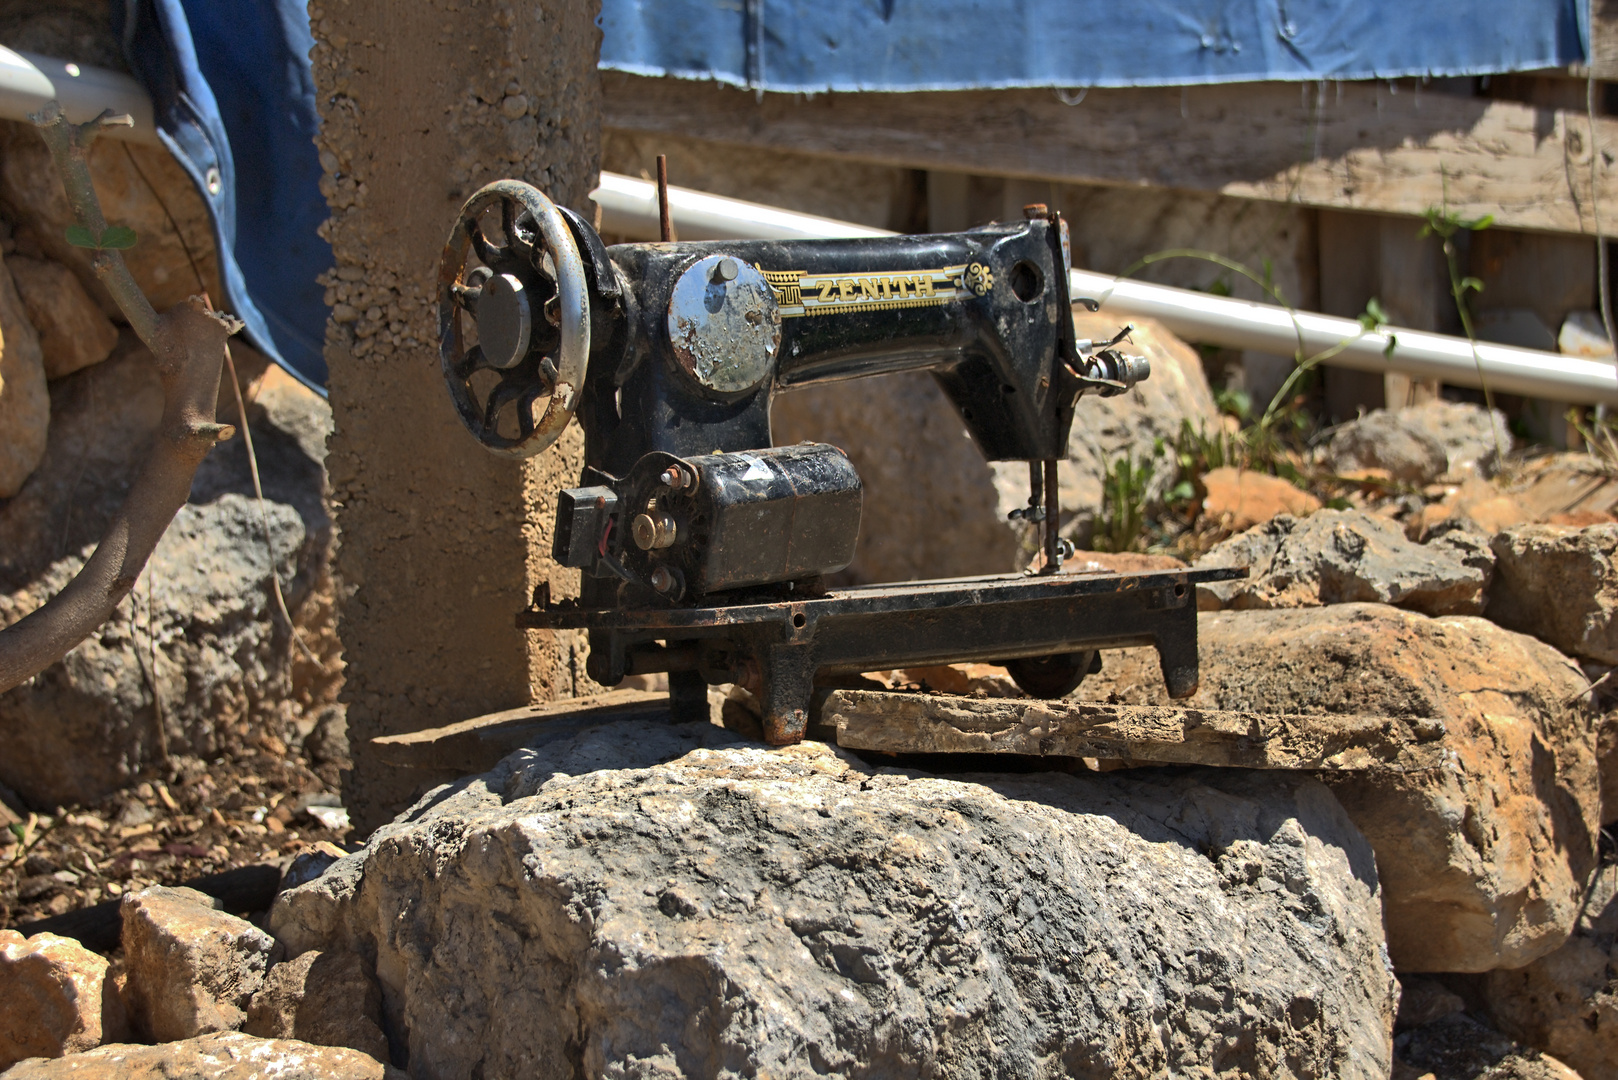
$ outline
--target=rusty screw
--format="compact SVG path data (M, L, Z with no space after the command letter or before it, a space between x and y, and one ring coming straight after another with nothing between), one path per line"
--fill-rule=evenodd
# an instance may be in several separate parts
M666 566L657 566L650 575L650 583L657 592L665 594L673 590L676 584L674 576Z
M661 474L660 479L663 484L671 489L678 490L686 486L688 481L684 471L677 466L671 466Z
M1044 203L1031 203L1024 206L1023 211L1025 218L1029 220L1049 218L1050 214L1048 205Z

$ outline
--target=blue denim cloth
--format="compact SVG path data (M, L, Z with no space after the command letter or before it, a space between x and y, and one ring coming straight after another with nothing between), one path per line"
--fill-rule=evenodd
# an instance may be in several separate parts
M778 91L896 91L988 88L1177 85L1260 80L1358 79L1486 74L1562 66L1585 59L1586 0L974 0L602 0L602 66L631 72L710 79Z
M333 265L332 249L316 232L329 213L319 187L321 168L313 139L319 125L309 53L313 43L303 1L295 0L115 0L112 19L133 73L152 95L160 138L189 174L212 212L224 296L213 301L243 320L248 341L308 385L324 394L327 371L322 349L328 312L317 277Z

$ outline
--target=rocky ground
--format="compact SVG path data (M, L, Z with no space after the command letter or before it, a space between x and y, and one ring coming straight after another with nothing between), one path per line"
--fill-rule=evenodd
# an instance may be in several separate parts
M321 400L237 350L264 501L257 500L242 436L209 455L174 526L115 618L63 662L0 698L0 925L0 980L0 1066L8 1080L65 1075L178 1077L773 1076L1147 1076L1618 1080L1618 531L1618 455L1515 446L1503 416L1447 401L1320 428L1306 392L1263 422L1213 394L1196 351L1146 322L1133 336L1155 374L1129 395L1084 403L1060 474L1066 535L1083 549L1066 572L1244 565L1249 578L1198 591L1203 682L1191 705L1271 714L1398 717L1386 737L1418 740L1439 766L1323 771L1162 767L1139 758L896 757L815 743L774 750L754 742L748 695L733 690L713 725L625 723L541 738L485 773L437 790L373 837L351 837L338 794L348 759L323 451L331 417ZM129 484L161 405L149 358L118 322L79 252L58 242L64 209L30 134L0 126L0 626L22 617L76 572ZM1004 516L1025 501L1026 470L984 464L930 380L899 375L863 383L860 395L809 389L781 398L778 441L815 437L846 445L869 489L853 581L1017 570L1033 552L1032 537ZM214 272L200 205L163 156L104 147L94 163L110 216L138 228L134 272L160 307L210 284ZM1117 650L1075 694L1081 701L1164 704L1153 652ZM877 673L881 684L981 700L1020 694L1000 669L978 665ZM216 875L255 868L258 892L221 899ZM1111 335L1106 319L1080 314L1079 336ZM219 416L242 420L227 388Z

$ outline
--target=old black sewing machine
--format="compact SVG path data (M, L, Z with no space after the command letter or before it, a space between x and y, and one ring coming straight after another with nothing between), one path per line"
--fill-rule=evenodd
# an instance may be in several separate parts
M770 743L802 739L816 678L968 660L1001 664L1033 696L1061 697L1098 665L1098 649L1153 644L1170 694L1182 698L1198 686L1195 582L1235 576L1231 571L1063 575L1056 473L1081 394L1119 394L1148 376L1147 363L1104 342L1076 341L1069 308L1067 229L1060 217L1031 206L1027 220L953 234L850 240L626 244L607 249L591 226L524 183L504 180L481 189L465 206L445 248L438 285L443 370L461 419L491 452L522 458L550 447L576 413L583 426L586 464L579 485L558 498L554 558L584 573L580 600L553 604L542 589L519 626L589 631L588 675L609 688L629 674L667 671L675 714L704 709L706 684L737 683L758 695ZM1028 461L1031 497L1019 516L1043 526L1042 565L1031 573L829 589L822 579L851 563L861 522L862 482L843 451L820 443L773 447L769 405L779 389L905 370L931 370L988 459Z

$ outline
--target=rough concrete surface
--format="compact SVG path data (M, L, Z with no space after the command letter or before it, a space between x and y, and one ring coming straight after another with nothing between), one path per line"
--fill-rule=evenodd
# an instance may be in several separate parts
M1577 701L1586 681L1572 662L1541 642L1472 616L1431 617L1378 604L1341 604L1325 608L1204 613L1199 616L1201 688L1181 705L1274 712L1344 713L1438 721L1447 729L1440 745L1451 757L1445 768L1406 773L1322 774L1378 854L1389 952L1401 972L1476 972L1527 964L1561 946L1574 927L1595 860L1600 808L1594 717ZM1081 684L1077 697L1168 705L1153 649L1135 649L1104 653L1104 670Z
M525 180L590 218L599 157L598 6L586 0L435 2L401 5L383 0L317 1L310 6L313 68L322 119L319 143L336 265L326 284L334 313L326 348L335 425L329 464L343 542L337 570L352 595L344 604L341 631L347 664L348 721L358 755L344 798L362 832L391 816L413 796L413 783L374 763L363 748L371 736L443 723L574 692L583 670L574 635L524 634L512 625L535 585L553 579L554 596L577 586L548 561L553 493L575 479L582 460L576 428L544 457L521 463L487 453L454 414L439 368L435 299L439 255L462 203L482 184L506 177Z
M117 1043L60 1059L29 1059L3 1074L7 1080L255 1080L404 1080L404 1074L368 1056L349 1049L318 1046L292 1040L265 1040L234 1031L150 1046Z
M1309 778L1237 771L941 776L868 766L819 743L769 750L711 726L626 722L510 756L495 771L436 792L318 880L279 897L271 926L290 951L345 947L375 957L391 1028L407 1042L412 1074L437 1077L924 1076L1063 1076L1386 1077L1395 993L1381 938L1371 853L1325 788Z

